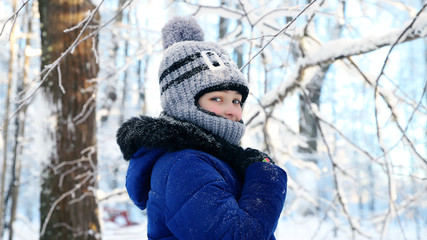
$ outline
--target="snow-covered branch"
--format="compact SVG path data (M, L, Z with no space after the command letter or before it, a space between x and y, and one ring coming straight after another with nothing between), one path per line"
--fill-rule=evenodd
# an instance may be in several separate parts
M396 41L403 32L408 32L407 33L398 44L422 38L427 36L427 13L422 13L414 20L416 20L412 27L407 31L407 26L397 29L392 30L384 34L357 39L343 39L333 40L320 46L313 52L307 52L305 57L299 58L293 70L293 74L276 88L265 95L261 100L263 106L269 107L278 103L282 102L283 99L299 85L304 85L303 81L305 70L311 67L324 65L332 63L336 61L363 54L377 50L383 47L396 45Z
M0 33L0 37L4 32L8 22L12 21L11 25L13 26L16 22L16 20L18 16L20 11L27 5L30 0L25 0L27 1L23 1L21 6L7 19L6 19L1 28ZM11 30L13 29L11 26Z

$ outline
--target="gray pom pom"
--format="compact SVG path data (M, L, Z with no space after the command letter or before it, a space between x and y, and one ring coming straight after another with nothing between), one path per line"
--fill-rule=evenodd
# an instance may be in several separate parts
M204 41L204 35L203 31L199 25L194 18L188 17L181 17L177 16L172 19L163 27L162 32L162 37L163 49L167 49L167 48L175 43L185 41Z

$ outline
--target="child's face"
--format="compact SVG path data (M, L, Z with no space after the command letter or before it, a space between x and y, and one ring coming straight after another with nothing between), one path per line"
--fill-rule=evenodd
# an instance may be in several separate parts
M241 101L243 96L238 92L233 90L225 90L223 91L217 91L209 92L200 97L198 101L199 106L205 110L212 112L216 114L224 117L233 121L240 121L242 116L242 105Z

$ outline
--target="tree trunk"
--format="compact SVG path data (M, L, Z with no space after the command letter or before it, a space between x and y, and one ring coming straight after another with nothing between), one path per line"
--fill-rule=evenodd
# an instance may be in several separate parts
M40 202L41 226L40 239L100 239L100 226L98 216L98 207L93 191L96 186L97 164L96 139L95 91L96 87L91 79L96 77L99 70L93 49L97 49L97 40L88 39L77 46L72 54L67 55L60 63L60 67L50 73L43 85L43 91L52 112L53 123L56 129L50 131L47 137L52 139L52 147L48 163L45 167L42 174L42 186ZM63 31L74 26L85 19L89 10L93 10L94 6L88 0L39 0L39 6L41 27L42 53L42 68L56 60L75 40L81 31L82 27L66 33ZM82 37L86 36L94 28L86 28ZM99 15L95 18L99 21ZM91 25L97 24L93 21Z
M307 91L308 99L304 99L304 97L300 94L300 107L299 130L300 134L306 138L306 146L299 146L298 149L299 153L301 153L305 155L304 159L313 162L317 164L317 159L312 155L317 153L317 126L316 119L313 115L310 109L310 104L320 105L320 96L322 87L324 80L326 74L329 69L330 65L320 68L315 75L306 86Z
M317 119L313 114L311 110L311 103L319 107L320 105L320 99L322 88L326 74L329 70L330 64L322 66L318 66L316 72L306 85L306 96L301 93L299 98L300 106L299 111L300 115L299 120L299 133L305 138L306 144L305 146L298 146L298 151L301 155L303 160L317 164L319 163L316 155L317 151L317 142L318 138ZM320 195L318 184L319 184L310 172L310 170L303 170L301 176L311 179L311 181L307 180L301 181L304 188L311 192L316 192ZM341 34L343 27L343 22L337 21L331 30L331 39L337 39ZM312 205L308 204L301 208L303 215L311 215L320 209L313 209ZM343 17L345 15L345 11L346 5L345 1L341 0L337 11L341 11ZM301 41L297 49L303 50L300 54L304 55L307 47L304 46L304 42ZM307 1L307 3L311 3L311 1ZM306 31L309 29L307 26Z
M125 105L128 91L129 84L128 83L128 69L126 69L124 70L123 79L123 86L121 104L121 108L124 109L125 109ZM127 41L125 41L124 52L125 59L127 59L128 55L129 46L129 42ZM124 112L122 111L120 112L119 123L121 124L126 120L125 117ZM126 16L126 22L129 23L129 12Z
M314 77L306 86L307 96L301 94L299 98L300 102L299 133L305 138L306 144L305 146L298 146L298 151L304 161L312 162L316 165L318 164L317 155L317 138L318 134L317 129L317 118L312 114L310 105L314 104L319 107L320 101L320 95L325 76L329 68L329 64L327 67L319 68ZM320 194L318 185L318 181L310 169L301 169L298 178L300 183L308 192ZM299 201L300 206L299 211L303 216L315 215L320 209L309 202L305 201Z
M109 82L107 88L107 99L103 103L102 108L105 112L101 117L101 123L105 123L108 119L110 115L111 109L114 103L117 99L117 89L118 81L120 74L112 74L115 76ZM121 29L118 35L112 33L112 40L114 45L112 57L117 66L119 66L118 62L123 58L119 53L120 44L122 43L120 40L122 34L120 34L122 30ZM119 29L121 24L125 25L130 23L124 21L122 8L126 2L126 0L119 0L117 4L117 15L115 19L115 24ZM126 44L125 48L128 49L128 40L124 43ZM125 56L127 56L127 50L125 50ZM125 75L127 74L127 70L125 70ZM113 69L114 73L117 71ZM129 17L125 20L128 21Z
M13 224L16 218L16 213L18 205L19 188L20 184L21 166L21 158L23 150L23 144L22 142L25 136L25 131L26 115L27 105L25 105L17 112L15 122L16 127L15 132L15 141L12 170L11 190L11 196L12 198L10 211L9 232L9 240L13 240L14 236L14 231ZM25 46L23 50L24 60L24 65L23 76L18 78L18 82L17 95L24 89L28 86L28 73L30 70L30 57L26 53L26 49L31 47L31 41L32 21L34 14L31 5L27 5L26 8L27 33L26 41ZM15 107L18 108L19 104Z
M5 105L6 107L5 109L3 126L1 130L3 134L3 157L1 177L0 188L0 240L3 235L3 228L5 220L5 212L6 204L5 195L6 177L8 145L9 120L10 100L12 88L13 68L15 60L15 54L16 56L15 47L16 40L15 31L16 25L14 24L10 32L10 53L8 77L7 94ZM14 0L12 8L15 13L17 6L17 0Z

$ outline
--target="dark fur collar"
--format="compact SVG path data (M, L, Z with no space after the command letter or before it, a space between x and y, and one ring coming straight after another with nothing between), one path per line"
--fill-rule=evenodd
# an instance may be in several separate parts
M133 117L122 125L117 132L117 142L119 145L125 159L129 160L133 154L141 147L152 148L160 148L169 151L175 151L190 148L205 151L217 151L221 148L220 144L213 135L208 133L191 123L176 120L170 117L153 118L145 116L141 116L137 117Z
M141 116L131 118L120 127L117 133L117 142L125 159L129 160L134 153L141 147L150 148L160 148L170 152L185 149L193 149L202 151L212 155L223 161L227 162L236 172L241 179L243 179L245 169L251 162L259 161L260 155L253 154L253 151L246 151L242 148L238 146L230 144L221 138L212 134L197 126L191 123L178 120L167 116L163 116L159 118L153 118L145 116Z

